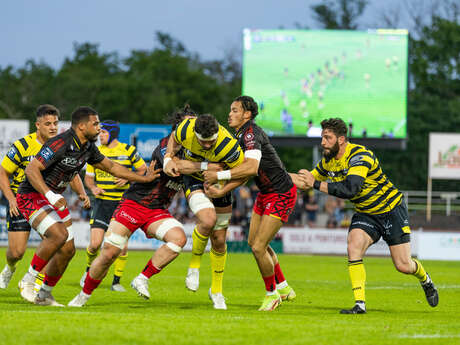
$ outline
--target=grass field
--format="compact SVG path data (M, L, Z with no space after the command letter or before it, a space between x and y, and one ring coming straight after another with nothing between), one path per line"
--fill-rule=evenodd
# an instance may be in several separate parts
M375 33L326 30L322 31L308 30L261 30L246 34L243 69L243 93L253 96L264 107L257 119L257 123L269 133L275 135L306 135L308 128L308 121L312 121L314 126L318 127L322 119L330 117L341 117L348 123L353 123L353 137L360 137L365 128L369 137L381 137L383 132L388 136L406 138L407 57L407 35L382 35ZM282 115L283 109L288 113L287 117Z
M20 298L16 284L25 271L33 252L29 250L7 290L0 290L0 344L148 344L348 344L460 344L460 263L426 261L425 266L440 289L440 305L435 308L429 307L415 278L396 273L389 258L367 258L365 262L367 270L367 301L368 313L364 315L339 315L339 309L353 304L345 257L280 255L280 261L290 284L296 290L298 297L294 302L286 303L273 312L257 312L264 289L253 258L248 254L229 254L224 282L224 294L227 299L228 311L214 311L206 294L210 283L209 256L204 255L200 289L196 294L185 290L184 277L190 254L184 253L161 273L151 279L150 288L152 298L146 301L138 297L128 283L144 266L151 253L131 251L129 255L126 272L122 282L129 290L125 293L116 293L109 290L111 278L107 278L95 292L85 307L76 309L43 307L28 304ZM85 262L84 251L78 251L62 280L55 289L54 296L62 303L66 303L81 290L78 284ZM3 267L5 248L0 250L1 263Z

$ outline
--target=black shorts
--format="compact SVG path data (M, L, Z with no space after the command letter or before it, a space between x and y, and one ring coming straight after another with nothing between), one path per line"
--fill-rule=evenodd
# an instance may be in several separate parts
M185 194L187 196L192 192L198 190L204 190L203 182L196 178L192 176L188 175L184 175L183 178ZM224 207L231 206L232 204L232 192L228 193L224 196L220 198L211 199L211 200L215 207Z
M90 221L90 229L96 228L100 228L106 231L108 227L113 214L119 203L119 201L106 200L100 199L95 199L92 209Z
M407 208L404 202L402 203L389 212L377 215L374 215L362 213L355 213L352 218L349 230L356 228L362 229L372 238L375 243L382 237L389 246L401 244L410 242L410 233L409 220Z
M7 231L10 232L18 232L25 231L29 232L31 231L31 227L27 220L23 217L21 213L17 216L10 217L10 210L9 205L7 205L6 210L6 217Z

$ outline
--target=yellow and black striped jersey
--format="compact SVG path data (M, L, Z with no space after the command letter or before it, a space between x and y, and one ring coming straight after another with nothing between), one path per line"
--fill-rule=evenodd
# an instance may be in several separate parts
M40 151L42 144L38 141L36 131L14 142L3 159L1 164L7 173L11 175L11 181L10 186L14 194L16 194L20 183L25 179L25 175L24 171L29 162L34 158L36 154Z
M196 118L190 118L181 122L175 131L175 139L178 144L182 145L185 159L197 162L205 161L212 162L220 162L225 163L230 169L242 163L244 159L244 154L237 141L223 126L219 125L218 137L214 147L206 151L199 143L195 134L194 130ZM193 176L203 181L203 176L201 172L199 173L193 174Z
M402 201L402 194L391 182L382 171L379 162L374 153L363 146L351 143L347 143L344 155L339 159L334 158L327 160L324 158L320 161L312 172L313 176L320 181L325 181L329 179L333 182L340 182L345 180L348 175L356 175L364 178L364 182L360 191L353 197L350 200L355 206L357 212L372 214L379 214L391 211L396 206Z
M123 143L118 143L115 147L111 148L105 145L101 145L98 147L100 152L109 159L122 165L129 169L138 169L145 164L144 160L139 155L135 146L133 146ZM97 196L96 198L107 200L120 200L123 194L129 187L129 183L128 183L121 187L117 186L115 182L116 177L115 177L109 173L99 169L95 169L92 165L88 164L87 166L86 173L94 177L97 187L104 189L105 193Z

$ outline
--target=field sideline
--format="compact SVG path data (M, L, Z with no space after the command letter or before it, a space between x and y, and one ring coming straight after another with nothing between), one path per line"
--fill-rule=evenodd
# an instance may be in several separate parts
M257 312L263 296L264 287L251 254L229 254L224 282L224 294L227 299L228 311L215 311L207 296L210 280L209 255L204 255L199 292L195 293L185 290L184 279L190 254L184 253L162 272L150 280L151 299L146 301L138 297L128 283L144 266L151 253L131 250L122 283L127 289L127 293L117 293L109 291L112 271L95 292L85 308L55 308L30 305L20 298L16 284L24 273L34 251L28 250L8 288L0 291L0 344L128 344L348 344L460 344L460 262L425 261L425 266L440 290L440 305L435 308L429 307L416 279L396 272L389 258L365 258L367 273L367 299L368 315L339 315L339 309L353 305L345 257L279 255L287 280L299 295L294 302L284 303L276 312ZM80 290L79 282L85 263L84 251L80 250L70 264L66 273L54 292L57 301L67 304ZM0 266L5 264L5 248L0 248Z

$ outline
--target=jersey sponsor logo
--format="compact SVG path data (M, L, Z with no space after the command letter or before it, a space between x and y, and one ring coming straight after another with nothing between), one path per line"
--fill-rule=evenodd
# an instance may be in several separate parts
M352 222L352 223L350 227L351 229L354 226L358 225L362 225L372 228L374 228L374 225L370 223L362 221L356 221Z
M255 142L254 134L249 132L245 134L244 138L244 142L246 146L246 147L250 147L254 146Z
M19 152L17 151L16 147L12 146L7 153L7 156L12 160L14 160L15 155Z
M348 173L348 169L344 169L340 171L328 171L328 175L333 178L335 177L346 176Z
M166 152L167 148L168 147L163 147L165 148L161 148L160 151L161 155L164 156Z
M166 185L166 187L177 191L181 190L182 186L182 184L180 183L174 182L170 180L169 180Z
M238 150L235 151L235 152L228 157L227 161L231 163L237 161L239 159L240 155L240 151Z
M123 210L120 212L120 216L127 219L130 223L134 224L136 223L136 219L128 214L124 211Z
M54 153L52 149L48 147L46 147L42 149L39 154L44 161L49 161L54 155Z
M75 158L71 157L65 157L65 158L61 160L61 163L66 166L74 168L78 166L80 161Z

